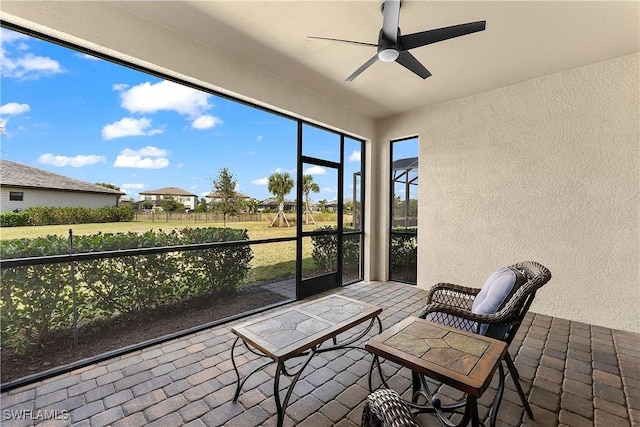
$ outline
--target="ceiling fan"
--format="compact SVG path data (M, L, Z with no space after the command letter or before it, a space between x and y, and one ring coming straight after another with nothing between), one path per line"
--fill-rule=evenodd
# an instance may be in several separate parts
M385 62L396 62L403 66L423 79L432 75L408 50L442 41L485 30L486 21L480 21L446 27L405 35L401 35L399 23L400 0L386 0L381 7L383 18L383 26L379 33L377 44L324 37L308 36L308 38L343 42L358 45L377 47L377 53L348 77L345 81L352 81L365 70L378 60Z

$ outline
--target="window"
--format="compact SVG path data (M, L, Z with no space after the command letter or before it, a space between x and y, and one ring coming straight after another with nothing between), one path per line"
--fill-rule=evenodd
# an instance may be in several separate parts
M9 199L12 201L23 201L23 192L12 192L14 191L10 192Z
M57 172L58 162L78 165L65 170L88 182L112 182L121 187L126 196L145 209L162 204L163 199L170 198L190 209L197 207L198 198L212 193L212 181L225 167L236 181L236 190L253 201L244 208L254 214L261 207L264 216L239 217L228 225L249 229L249 238L262 241L270 239L297 241L297 211L304 215L304 231L311 233L317 228L333 227L333 235L340 234L350 259L346 261L344 283L361 279L364 187L363 140L238 100L139 66L129 68L128 63L96 53L102 60L97 62L90 52L80 55L72 44L62 43L44 34L31 37L29 31L2 21L3 34L15 34L2 40L3 55L8 60L18 61L26 55L38 55L51 59L52 70L31 70L28 78L20 79L18 75L3 76L3 100L31 106L28 115L15 114L7 125L14 145L30 144L34 151L14 150L12 160L27 163L37 156L40 167ZM261 268L296 261L296 257L274 259L274 252L256 250L251 278L266 270L273 276L259 279L292 279L281 275L279 268ZM72 131L64 136L50 129L39 134L37 139L27 132L30 121L49 123ZM203 210L188 220L201 227L218 226L216 212ZM307 243L300 255L308 270L321 268L311 262L314 247L309 236L299 244ZM148 188L180 188L193 195L150 194ZM312 176L315 187L306 193L297 191L305 176ZM142 216L138 220L145 229L157 228L154 217ZM280 177L293 181L293 188L269 185ZM64 115L52 116L59 102L69 106ZM86 141L115 141L107 144ZM335 253L334 265L341 265ZM275 226L265 229L263 222ZM164 221L173 220L166 214Z
M415 284L417 280L417 244L418 222L418 138L414 138L392 141L391 154L391 203L390 210L391 214L390 249L389 259L390 265L390 279Z

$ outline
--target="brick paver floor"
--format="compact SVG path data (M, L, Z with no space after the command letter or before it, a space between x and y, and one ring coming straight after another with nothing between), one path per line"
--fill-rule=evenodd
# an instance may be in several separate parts
M225 426L274 426L276 421L273 394L273 366L253 376L246 384L237 403L233 401L235 376L230 359L230 350L234 337L227 324L89 366L4 393L0 396L2 426L55 425L90 426ZM510 349L521 376L521 382L534 411L535 420L529 420L524 414L517 394L509 377L498 417L499 426L619 426L640 425L640 335L536 314L529 313ZM367 379L371 355L358 349L327 352L314 358L296 387L286 413L285 426L358 426L368 388ZM421 310L427 292L406 284L373 282L356 284L337 290L340 294L379 305L384 309L381 317L385 328ZM388 362L383 364L383 370L393 388L404 394L410 388L410 372ZM479 401L481 417L486 417L496 388L490 388ZM238 359L242 371L258 363L258 357L246 351ZM436 425L430 415L419 415L419 425ZM456 390L442 390L443 395L453 398L461 397Z

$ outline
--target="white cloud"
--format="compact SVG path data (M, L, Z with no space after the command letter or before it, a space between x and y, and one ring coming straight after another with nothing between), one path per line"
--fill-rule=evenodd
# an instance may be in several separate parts
M76 56L82 59L85 59L95 61L100 61L101 59L95 56L84 53L82 53L78 52L77 54L76 52Z
M256 139L257 142L259 142L263 140L263 136L262 135L258 135Z
M304 174L317 175L323 175L327 173L326 169L320 166L314 166L307 168L304 172Z
M33 79L38 79L43 76L56 74L64 72L59 62L51 58L35 55L31 53L16 53L5 50L3 45L0 57L0 63L1 73L3 77L20 79L24 80Z
M258 185L268 185L268 177L264 177L262 178L261 178L251 181L251 184Z
M129 85L124 83L120 83L118 84L113 84L112 89L115 91L122 91L128 88L129 86Z
M28 104L8 103L0 106L0 114L11 115L15 115L24 113L30 111L30 107Z
M361 152L358 150L354 150L351 154L348 159L349 162L360 162L361 160Z
M104 126L101 131L103 140L109 140L122 137L131 136L154 135L164 132L161 128L151 129L152 125L150 119L146 118L134 119L136 118L127 117L120 120Z
M120 189L129 196L136 193L140 190L148 187L149 186L141 183L125 183L120 186Z
M124 190L122 191L136 190L143 189L149 186L145 185L147 184L139 183L125 183L120 186L120 188Z
M56 155L49 153L45 153L38 158L39 163L51 165L59 167L71 166L72 167L82 167L92 165L98 163L106 163L106 159L104 156L94 155L77 155L72 157Z
M196 129L207 129L212 128L217 125L223 123L221 119L217 117L209 115L203 115L195 119L192 123L192 127Z
M24 34L14 31L2 28L0 30L0 40L3 44L10 43L21 40L26 40L31 38Z
M165 157L169 154L166 150L151 146L147 146L139 150L125 149L118 155L113 165L115 167L122 167L148 169L157 169L164 168L169 166L169 160Z
M194 119L202 115L204 111L210 109L211 105L208 101L209 95L203 92L165 80L154 84L147 82L132 87L126 90L121 91L120 95L121 101L121 106L132 113L153 113L163 110L172 110Z

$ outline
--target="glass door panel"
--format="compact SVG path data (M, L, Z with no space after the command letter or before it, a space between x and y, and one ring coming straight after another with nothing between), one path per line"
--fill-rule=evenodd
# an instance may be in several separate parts
M418 214L418 137L392 142L391 198L391 223L389 252L390 274L390 280L395 280L415 284L417 280L417 252Z
M298 216L300 236L301 254L300 279L298 287L298 297L303 298L339 286L340 282L339 272L341 268L339 264L342 250L341 245L340 231L342 224L340 217L342 211L339 192L339 169L331 162L325 162L318 159L302 157L307 161L301 164L302 184L299 193L298 208L300 212Z

